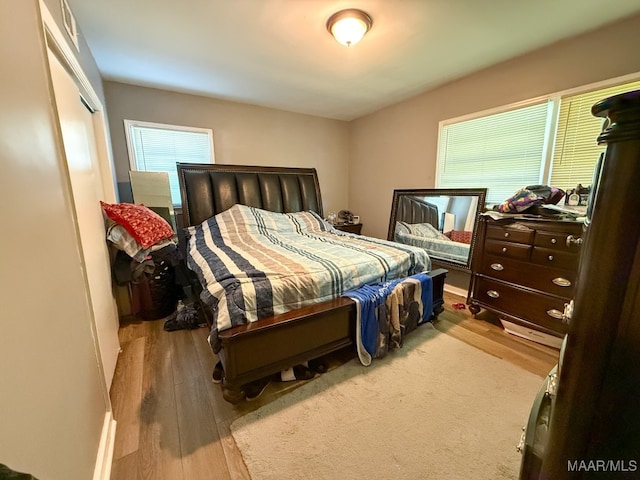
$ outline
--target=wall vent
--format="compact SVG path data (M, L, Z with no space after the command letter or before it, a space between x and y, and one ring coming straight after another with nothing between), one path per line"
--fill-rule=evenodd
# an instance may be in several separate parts
M61 0L61 7L64 26L71 40L77 51L79 51L78 32L75 18L68 4L67 0Z

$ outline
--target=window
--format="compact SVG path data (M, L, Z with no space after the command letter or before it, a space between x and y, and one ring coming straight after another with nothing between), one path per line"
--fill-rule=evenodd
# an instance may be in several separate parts
M591 106L598 101L613 95L640 88L640 81L565 97L555 96L539 103L470 119L447 121L441 123L438 150L436 183L439 188L488 187L487 203L499 203L510 197L520 188L534 184L547 184L564 189L575 188L578 184L587 185L591 183L594 167L605 146L598 146L596 139L602 128L603 119L591 116Z
M497 203L507 198L523 186L540 183L544 161L544 153L549 107L549 101L513 110L446 125L441 129L439 141L438 186L444 188L468 188L490 186L487 195L487 203Z
M124 120L129 157L132 170L155 172L168 172L173 205L181 205L180 189L177 174L176 163L214 163L213 134L212 129L197 128Z
M640 89L640 81L625 84L562 98L558 120L557 137L554 150L551 171L550 184L564 189L573 188L580 184L586 186L591 183L595 164L601 152L605 151L605 146L597 143L597 137L601 131L604 119L591 115L591 107L599 101L614 95L633 90Z

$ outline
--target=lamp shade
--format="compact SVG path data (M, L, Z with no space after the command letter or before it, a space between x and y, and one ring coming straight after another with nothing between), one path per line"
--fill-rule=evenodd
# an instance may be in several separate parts
M372 26L372 18L366 13L357 9L347 9L335 13L327 20L327 28L329 31L340 44L347 46L352 46L359 42L362 38Z

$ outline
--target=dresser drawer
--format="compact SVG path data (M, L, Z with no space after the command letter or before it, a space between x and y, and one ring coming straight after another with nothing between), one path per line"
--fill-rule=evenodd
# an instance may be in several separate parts
M572 234L565 232L550 232L538 230L535 235L534 246L572 253L579 251L575 246L567 246L567 238ZM573 234L573 238L579 238L581 234Z
M502 240L519 243L531 244L533 240L534 231L528 228L511 228L494 225L488 225L486 231L486 238L491 239Z
M549 329L562 333L566 332L566 326L562 322L562 315L566 302L562 299L553 296L536 293L508 285L501 282L482 277L477 277L474 298L488 308L516 317L520 318Z
M531 256L531 262L553 268L570 269L577 269L579 258L578 254L565 252L544 248L534 247Z
M575 287L575 280L577 276L575 271L557 269L532 263L525 262L491 255L485 255L479 272L486 276L520 285L562 297L568 298L572 298Z
M529 258L532 247L530 245L494 240L487 240L485 244L485 253L497 255L507 258L512 258L524 260L528 260Z

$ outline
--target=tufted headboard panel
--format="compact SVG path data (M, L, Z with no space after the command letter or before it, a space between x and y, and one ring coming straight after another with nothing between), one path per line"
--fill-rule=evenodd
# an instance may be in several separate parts
M177 167L182 199L183 226L196 225L236 204L242 204L276 212L286 213L311 210L323 216L321 196L316 169L310 168L269 167L235 165L178 163Z
M402 196L400 199L396 216L396 221L402 221L410 224L429 223L437 229L439 228L439 216L437 206L423 200L414 197L406 196Z

